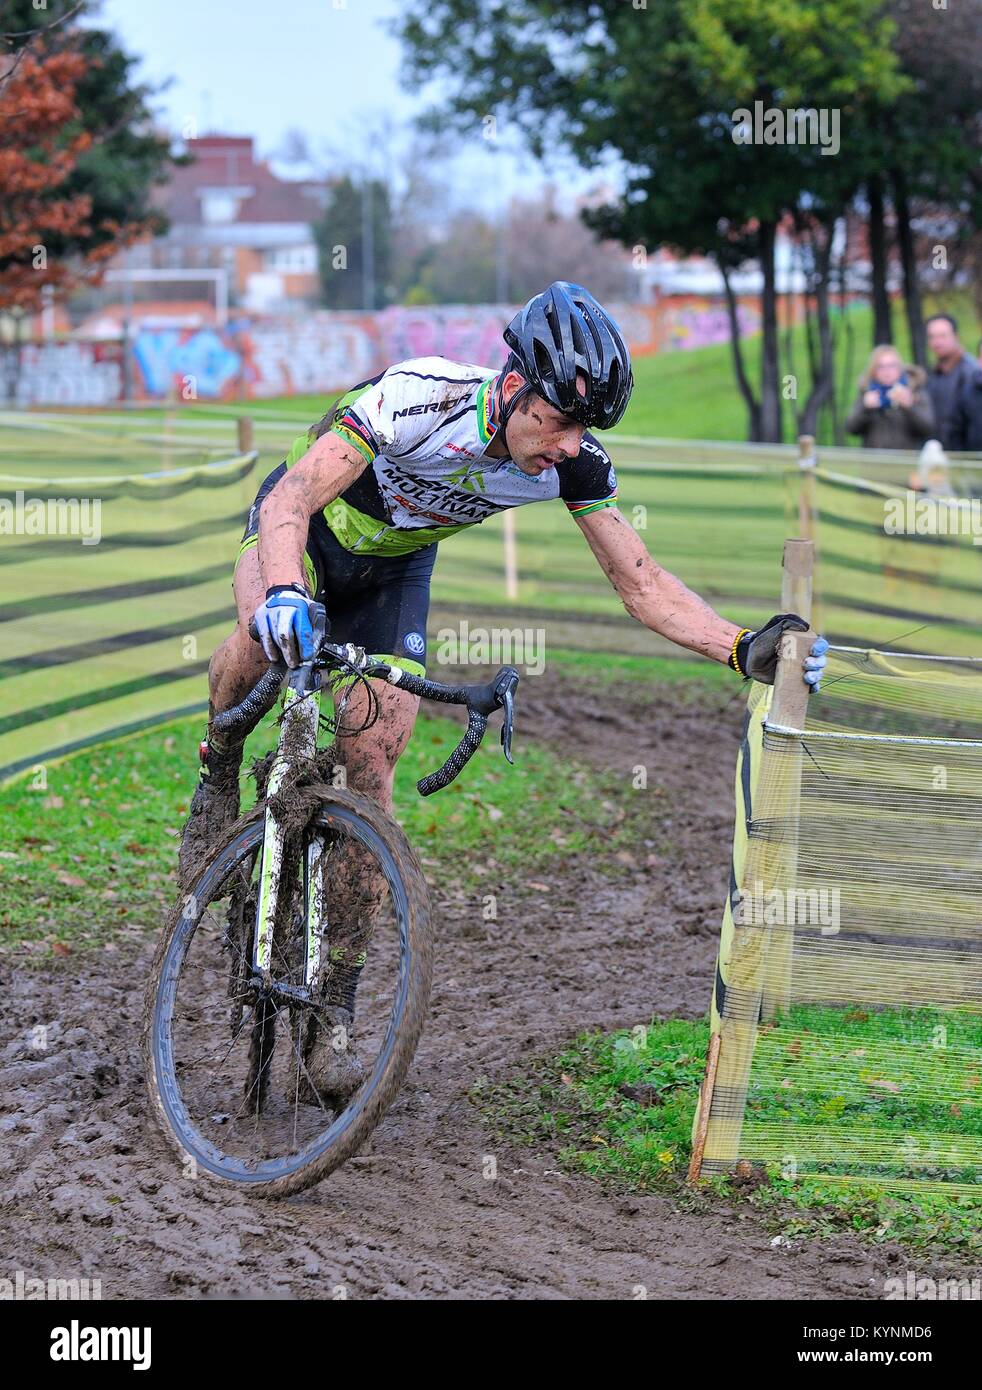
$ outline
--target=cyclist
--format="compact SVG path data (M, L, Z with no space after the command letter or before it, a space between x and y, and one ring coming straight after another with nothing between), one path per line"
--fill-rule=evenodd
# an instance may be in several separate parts
M348 642L418 675L424 674L429 587L438 542L507 508L560 497L628 612L648 628L682 646L765 682L773 681L781 633L808 625L797 615L778 615L756 632L725 620L651 557L638 534L618 511L616 470L590 429L608 430L622 419L634 387L629 351L616 323L584 288L561 280L528 301L503 333L510 354L500 371L433 356L399 362L345 394L262 483L249 514L234 576L238 625L212 657L209 675L211 717L239 702L261 676L268 658L295 666L312 655L311 603L326 605L332 642ZM379 720L369 729L340 743L348 784L390 809L394 769L411 735L419 700L378 681ZM197 859L237 815L242 747L209 734L201 748L201 775L184 832L180 864L185 888ZM333 949L328 1003L337 1026L349 1037L363 940ZM361 1078L353 1051L334 1048L307 1064L322 1095L343 1097ZM819 638L804 664L803 679L817 690L828 644ZM357 723L364 692L356 688L346 718ZM254 617L262 646L248 636Z

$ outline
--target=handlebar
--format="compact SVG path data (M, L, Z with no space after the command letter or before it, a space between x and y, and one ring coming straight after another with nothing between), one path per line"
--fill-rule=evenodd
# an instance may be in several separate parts
M514 696L520 677L515 667L503 667L487 685L459 687L444 686L401 671L395 685L423 698L441 702L466 705L468 710L468 727L462 739L440 769L417 782L417 789L422 796L431 795L453 781L480 746L487 728L488 717L497 707L504 710L501 734L501 742L506 760L512 765L511 746L514 718Z
M241 733L244 738L275 704L287 670L285 662L271 664L253 689L240 704L214 717L213 726L218 733Z
M514 696L521 675L513 666L503 667L487 684L454 687L440 684L411 674L394 665L368 660L362 650L349 645L339 646L320 641L318 657L297 670L295 675L309 667L310 673L326 668L355 669L365 676L382 678L392 685L424 699L468 707L468 727L463 737L440 769L416 782L421 796L428 796L445 787L456 778L480 746L487 729L489 715L500 707L504 712L501 733L501 744L506 760L512 765L511 746L514 722ZM243 739L275 704L284 679L292 673L285 663L281 661L271 665L240 704L216 716L212 725L218 733L235 733Z

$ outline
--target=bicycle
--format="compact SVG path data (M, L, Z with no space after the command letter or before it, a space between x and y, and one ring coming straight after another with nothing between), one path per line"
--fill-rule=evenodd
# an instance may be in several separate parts
M453 781L481 745L491 712L504 710L500 743L510 764L517 670L504 666L486 686L444 686L367 657L363 649L326 642L324 609L315 604L315 657L296 669L272 664L240 704L214 719L216 731L244 738L273 707L286 680L276 748L257 768L257 801L209 853L161 934L146 992L143 1043L150 1106L168 1140L191 1169L265 1197L279 1197L302 1191L334 1171L363 1145L395 1097L413 1058L427 1012L432 976L432 926L427 886L419 861L401 827L369 798L338 785L331 749L318 750L318 729L325 726L338 738L359 734L378 718L378 700L369 682L375 677L431 701L467 705L468 730L440 769L416 783L421 796L430 796ZM328 1031L327 989L347 949L334 940L367 932L372 944L360 966L358 1039L377 1051L363 1084L342 1106L327 1105L307 1069L312 1037ZM363 684L368 712L357 728L343 726L351 692ZM334 718L320 714L324 676L342 684Z

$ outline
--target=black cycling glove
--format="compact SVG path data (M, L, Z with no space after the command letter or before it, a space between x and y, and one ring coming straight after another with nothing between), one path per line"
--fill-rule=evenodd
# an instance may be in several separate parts
M781 636L787 631L808 631L809 624L797 614L778 614L773 617L761 628L755 631L746 629L737 635L729 660L729 665L740 674L765 684L772 684L775 678Z

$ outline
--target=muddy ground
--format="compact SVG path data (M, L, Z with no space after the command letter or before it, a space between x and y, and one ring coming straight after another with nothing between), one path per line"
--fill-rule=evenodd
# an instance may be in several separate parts
M556 867L546 893L528 887L511 896L507 922L488 933L475 906L441 908L431 1019L408 1082L366 1152L307 1194L267 1205L183 1176L147 1114L138 1050L141 989L153 942L66 961L48 975L4 961L0 1098L3 1162L0 1276L99 1278L106 1298L299 1297L404 1298L632 1298L640 1285L657 1298L879 1298L884 1278L908 1264L896 1248L867 1251L849 1237L777 1249L754 1215L728 1209L692 1214L661 1196L612 1196L587 1177L562 1175L550 1152L502 1151L493 1144L466 1093L478 1077L503 1078L529 1057L556 1049L583 1028L623 1028L659 1015L700 1016L707 1006L731 837L732 781L741 703L714 692L679 710L668 686L655 697L638 681L610 686L604 699L578 693L564 675L550 675L523 683L520 732L625 778L639 762L649 768L654 837L673 848L658 857L645 850L613 880L579 859ZM47 1051L31 1050L30 1029L49 1025ZM497 1158L497 1181L482 1176L487 1155Z

